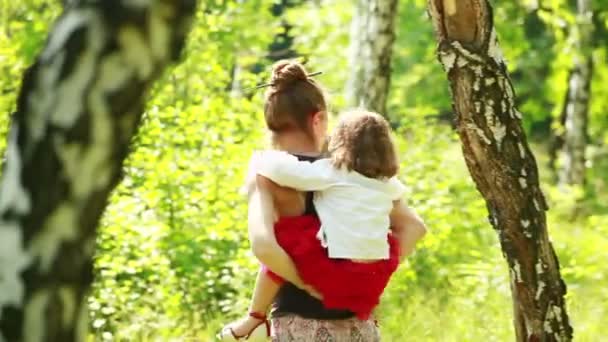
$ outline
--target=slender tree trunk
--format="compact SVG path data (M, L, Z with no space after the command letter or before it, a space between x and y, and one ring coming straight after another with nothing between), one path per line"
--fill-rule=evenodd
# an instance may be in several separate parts
M561 163L560 167L559 180L561 184L571 184L583 185L585 181L585 151L587 143L587 128L591 81L593 68L592 53L592 45L593 21L590 0L577 0L577 23L573 30L574 34L573 65L569 75L566 99L563 111L565 120Z
M87 333L87 295L93 278L92 257L95 247L96 228L111 191L120 179L123 160L127 155L129 143L139 124L146 92L165 67L178 58L195 11L196 0L129 1L125 0L72 0L50 33L46 45L34 64L26 71L12 123L0 190L0 341L84 341Z
M555 120L558 120L560 129L552 128L548 152L549 156L548 163L549 168L552 173L552 178L555 183L559 183L559 178L558 161L559 155L562 150L564 146L564 133L562 128L565 127L566 116L565 109L569 98L566 97L562 106L562 111L559 117ZM568 75L568 79L572 78Z
M395 24L397 13L397 0L357 0L356 7L351 26L349 72L350 76L346 85L346 98L349 106L362 106L387 116L386 105L390 83L392 50L395 39Z
M235 61L232 67L231 74L231 81L228 89L231 97L236 98L243 96L243 91L241 81L242 66L239 64L238 53L235 55Z
M515 107L514 92L497 39L493 23L492 8L487 0L429 0L429 9L436 31L438 42L438 56L447 74L452 94L458 134L461 138L464 157L472 177L485 200L489 213L489 219L498 234L502 249L510 269L510 280L514 304L514 322L518 341L568 341L572 339L572 331L566 311L564 298L566 287L560 276L559 264L548 236L545 213L547 206L539 185L538 171L535 159L529 148L521 123L521 115Z

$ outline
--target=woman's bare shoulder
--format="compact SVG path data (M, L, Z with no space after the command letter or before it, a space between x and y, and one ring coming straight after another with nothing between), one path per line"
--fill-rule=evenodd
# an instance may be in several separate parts
M297 216L303 214L305 210L304 194L294 189L280 186L264 176L258 176L256 180L256 184L265 189L272 195L275 207L279 216Z
M242 193L249 196L256 191L267 191L271 196L273 200L275 208L280 216L294 216L301 215L305 210L305 205L304 194L294 189L281 186L277 184L270 179L257 173L257 168L256 164L260 162L260 151L255 151L252 155L249 162L247 174L244 185L241 190ZM285 153L278 152L282 155Z

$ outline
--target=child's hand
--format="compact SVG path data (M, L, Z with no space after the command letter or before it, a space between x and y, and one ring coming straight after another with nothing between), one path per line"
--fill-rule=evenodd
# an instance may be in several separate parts
M250 158L246 176L245 175L245 180L244 184L239 191L242 195L249 196L255 188L257 172L258 167L257 164L259 159L260 151L254 151L251 158Z

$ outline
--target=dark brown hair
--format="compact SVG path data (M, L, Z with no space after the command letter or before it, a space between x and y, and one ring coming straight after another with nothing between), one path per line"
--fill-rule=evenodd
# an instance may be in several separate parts
M387 121L379 114L363 110L355 110L343 114L330 138L329 149L333 166L337 168L345 168L350 171L355 171L367 177L380 179L393 177L398 173L399 164L394 145L390 135L390 127Z
M296 129L301 130L311 135L308 118L317 112L326 111L326 101L321 87L312 79L307 76L307 72L299 62L283 60L274 64L271 77L270 86L266 92L264 109L265 119L268 129L275 133Z

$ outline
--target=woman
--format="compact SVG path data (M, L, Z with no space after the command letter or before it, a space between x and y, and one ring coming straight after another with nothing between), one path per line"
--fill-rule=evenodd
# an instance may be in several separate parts
M301 289L308 289L299 277L294 265L288 255L279 245L274 234L273 225L277 217L288 217L315 213L311 193L301 193L291 189L283 188L262 176L257 176L249 197L249 224L250 238L254 254L267 268L292 283L283 285L275 300L272 316L272 337L274 341L379 341L379 331L373 319L358 320L352 312L341 310L329 310L324 308L320 301L307 292ZM327 107L323 93L315 81L309 78L300 64L289 62L280 62L274 67L271 86L266 96L265 113L266 124L271 133L275 147L295 155L301 160L315 160L321 156L327 132ZM424 225L418 217L399 200L390 216L392 227L400 242L402 258L411 252L416 241L421 238L425 231ZM255 311L258 304L254 300L250 312L257 313L248 320L258 320L258 324L264 322L264 316ZM233 331L233 336L247 336L247 331Z

